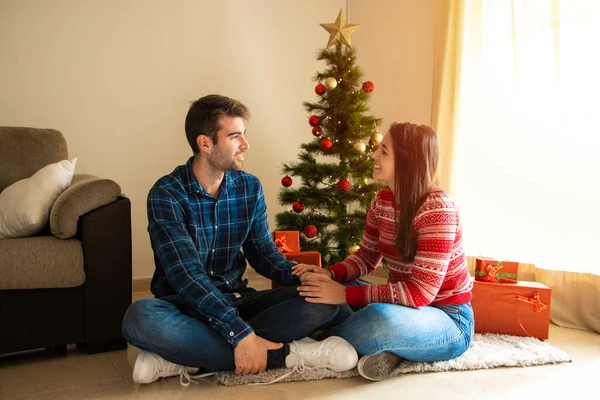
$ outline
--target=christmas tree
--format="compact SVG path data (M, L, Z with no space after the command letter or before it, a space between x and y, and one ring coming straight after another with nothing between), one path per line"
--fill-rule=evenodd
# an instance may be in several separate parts
M342 260L357 250L365 227L366 214L372 198L381 185L371 180L373 164L370 156L383 139L377 128L382 120L367 114L369 109L367 103L375 85L369 81L362 81L363 73L356 63L356 52L352 46L349 34L361 26L347 23L341 10L334 24L321 24L330 34L327 46L319 51L317 59L325 62L327 68L315 74L317 102L304 102L312 132L311 141L301 145L302 150L298 156L298 161L283 164L282 188L278 197L281 205L292 205L292 210L276 214L277 230L296 230L301 232L301 247L303 251L315 250L320 252L326 266Z

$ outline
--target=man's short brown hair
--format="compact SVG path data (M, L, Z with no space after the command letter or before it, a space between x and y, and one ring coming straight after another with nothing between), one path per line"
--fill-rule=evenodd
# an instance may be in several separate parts
M250 117L250 113L248 109L245 105L238 101L225 96L213 94L202 97L193 103L187 113L185 124L186 137L195 155L199 152L197 137L200 135L204 135L212 139L213 143L217 144L217 132L222 128L219 122L222 117L239 117L247 121Z

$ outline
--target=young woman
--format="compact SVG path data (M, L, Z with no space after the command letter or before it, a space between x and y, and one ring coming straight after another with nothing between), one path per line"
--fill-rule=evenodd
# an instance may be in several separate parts
M473 314L470 302L472 287L462 243L462 231L458 209L449 196L434 185L439 155L438 141L435 132L428 126L404 123L392 125L378 149L373 153L374 167L373 178L387 184L374 197L367 215L367 223L359 250L343 261L323 269L307 266L295 267L295 274L313 273L313 277L297 288L308 302L331 304L347 304L361 308L342 324L326 331L325 336L341 336L353 345L361 357L358 366L359 373L369 380L380 380L388 377L403 359L422 362L430 362L455 358L468 350L473 334ZM380 264L383 257L389 269L389 283L381 285L356 285L353 281L370 273Z

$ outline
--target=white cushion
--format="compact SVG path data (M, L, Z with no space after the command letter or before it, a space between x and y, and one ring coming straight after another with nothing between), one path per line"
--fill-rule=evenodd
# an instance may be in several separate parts
M58 197L70 184L75 170L77 159L65 160L45 166L30 177L16 182L3 190L0 194L0 239L32 236L42 230L47 225L51 208Z

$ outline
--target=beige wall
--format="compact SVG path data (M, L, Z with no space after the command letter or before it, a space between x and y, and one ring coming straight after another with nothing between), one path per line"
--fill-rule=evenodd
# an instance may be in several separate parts
M434 2L442 0L350 0L349 5L350 23L357 23L363 26L353 34L353 43L357 50L358 61L365 73L365 79L373 81L375 85L371 103L373 115L384 119L379 130L384 134L392 122L411 122L423 124L431 124L432 98L434 29Z
M272 228L275 214L283 209L277 204L281 162L296 159L300 144L311 138L302 101L314 99L312 75L324 66L315 60L315 54L327 41L327 33L317 24L334 21L340 8L347 9L345 0L225 0L179 0L170 2L154 0L0 0L0 125L49 127L61 130L68 141L70 156L78 158L77 173L91 173L116 180L132 201L134 278L149 277L153 271L153 260L146 229L145 201L147 192L155 180L186 160L190 154L184 134L183 123L190 102L207 93L221 93L240 99L249 106L254 115L247 130L251 148L244 169L260 177L265 189ZM349 0L350 22L363 24L351 37L358 51L358 61L376 87L372 102L373 114L384 118L384 128L395 119L429 123L431 111L431 84L433 44L433 0L376 1Z

